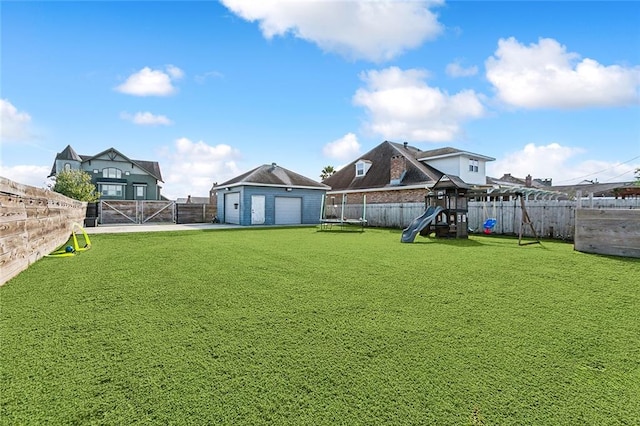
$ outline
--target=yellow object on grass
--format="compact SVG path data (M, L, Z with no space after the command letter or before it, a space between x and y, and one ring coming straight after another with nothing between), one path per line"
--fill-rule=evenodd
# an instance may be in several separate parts
M89 237L83 227L78 224L74 222L72 225L72 230L71 235L67 242L62 246L46 256L47 257L69 257L73 256L78 252L86 251L91 248L91 243ZM84 246L81 247L78 241L78 236L77 236L80 231L84 240Z

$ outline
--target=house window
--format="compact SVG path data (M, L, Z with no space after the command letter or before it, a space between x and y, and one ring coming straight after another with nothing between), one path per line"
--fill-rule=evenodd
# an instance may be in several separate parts
M134 185L135 193L135 198L138 199L144 199L146 194L146 185Z
M64 166L64 171L69 171L71 170L71 166L70 163L65 163Z
M356 165L356 177L364 177L371 165L371 163L367 161L359 160L361 161L356 162L355 167Z
M122 174L121 170L116 168L104 168L102 172L102 177L107 178L121 178Z
M478 172L479 170L479 161L476 159L469 159L469 172Z
M120 197L120 199L123 195L123 185L100 184L101 187L100 190L102 196L109 197Z

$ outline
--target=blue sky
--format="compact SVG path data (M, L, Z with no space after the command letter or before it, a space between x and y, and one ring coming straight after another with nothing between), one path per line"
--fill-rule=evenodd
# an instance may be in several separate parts
M489 174L498 177L505 173L553 179L554 184L571 184L587 179L608 182L633 180L633 170L640 166L640 2L564 2L280 1L223 0L216 1L69 2L1 1L1 42L0 111L2 118L2 143L0 175L29 185L44 186L56 153L69 144L81 155L94 155L112 146L132 159L159 161L164 178L163 193L170 198L206 195L213 182L221 182L260 165L274 162L316 180L324 166L341 167L385 140L410 143L424 150L449 146L497 158L489 166Z

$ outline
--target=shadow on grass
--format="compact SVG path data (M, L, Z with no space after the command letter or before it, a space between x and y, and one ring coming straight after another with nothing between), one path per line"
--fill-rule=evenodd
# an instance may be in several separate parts
M417 236L413 243L405 243L408 244L435 244L447 246L458 247L475 247L487 245L482 242L476 240L470 239L458 239L436 238L431 236L427 237Z

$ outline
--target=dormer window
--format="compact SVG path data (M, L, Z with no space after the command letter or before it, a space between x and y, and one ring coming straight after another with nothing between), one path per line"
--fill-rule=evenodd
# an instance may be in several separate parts
M371 165L371 162L366 160L360 160L355 163L356 168L356 177L361 177L365 176L367 172Z
M469 159L469 172L478 172L479 170L479 161L476 159Z

